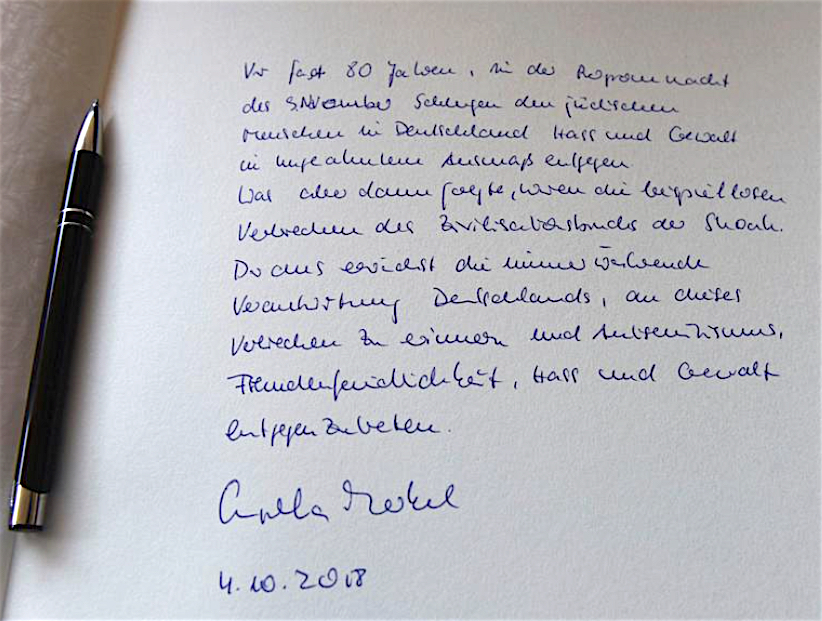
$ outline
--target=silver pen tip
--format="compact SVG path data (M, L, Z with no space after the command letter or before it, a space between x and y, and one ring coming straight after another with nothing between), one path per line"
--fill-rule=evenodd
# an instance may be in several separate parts
M13 488L11 500L11 513L9 523L9 530L39 530L43 529L45 506L48 497L48 493L35 492L18 483Z
M86 115L79 131L74 150L77 151L90 151L102 156L102 129L101 116L98 99L94 99Z

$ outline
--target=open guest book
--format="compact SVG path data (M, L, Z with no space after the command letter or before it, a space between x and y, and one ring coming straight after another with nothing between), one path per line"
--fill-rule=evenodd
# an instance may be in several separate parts
M50 143L64 159L84 109L99 94L104 120L105 183L73 374L61 466L43 533L4 536L9 578L4 597L7 618L266 618L549 619L820 618L820 3L137 3L113 9L96 43L111 46L96 74L100 91L83 93ZM19 369L4 389L4 473L10 483L33 333L5 364ZM36 293L27 307L35 327L42 281L6 252L26 245L26 208L4 213L5 258ZM37 266L47 261L57 197L39 210ZM53 36L40 43L46 55L73 38Z

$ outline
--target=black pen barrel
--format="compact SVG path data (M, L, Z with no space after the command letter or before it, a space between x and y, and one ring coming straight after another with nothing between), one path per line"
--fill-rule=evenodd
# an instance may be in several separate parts
M90 151L76 151L70 162L62 209L60 213L29 388L16 472L16 482L32 492L48 493L51 488L62 429L63 411L66 402L71 360L78 323L80 300L86 276L97 199L102 173L102 157Z

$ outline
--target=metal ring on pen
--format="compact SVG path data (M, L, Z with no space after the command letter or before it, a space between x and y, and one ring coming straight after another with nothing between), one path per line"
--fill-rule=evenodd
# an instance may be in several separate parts
M79 226L83 228L91 234L93 234L93 230L88 226L84 224L76 222L64 221L63 221L58 224L58 228L68 225L70 225Z
M93 220L94 218L94 214L86 210L78 208L73 208L69 207L61 210L61 213L72 212L82 213L84 215Z

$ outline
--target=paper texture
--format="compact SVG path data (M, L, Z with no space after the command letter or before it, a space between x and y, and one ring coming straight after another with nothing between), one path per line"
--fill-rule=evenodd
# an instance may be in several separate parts
M9 618L808 618L819 617L819 4L242 4L138 3L129 10L107 96L106 183L62 477L50 508L48 533L18 540L6 610Z
M100 97L113 55L116 29L121 6L113 2L44 2L3 2L0 11L0 260L2 266L0 296L0 386L0 464L3 474L3 498L9 492L20 431L58 209L65 181L67 158L84 112L95 97ZM0 592L5 593L7 567L10 560L13 537L3 528L0 538Z

